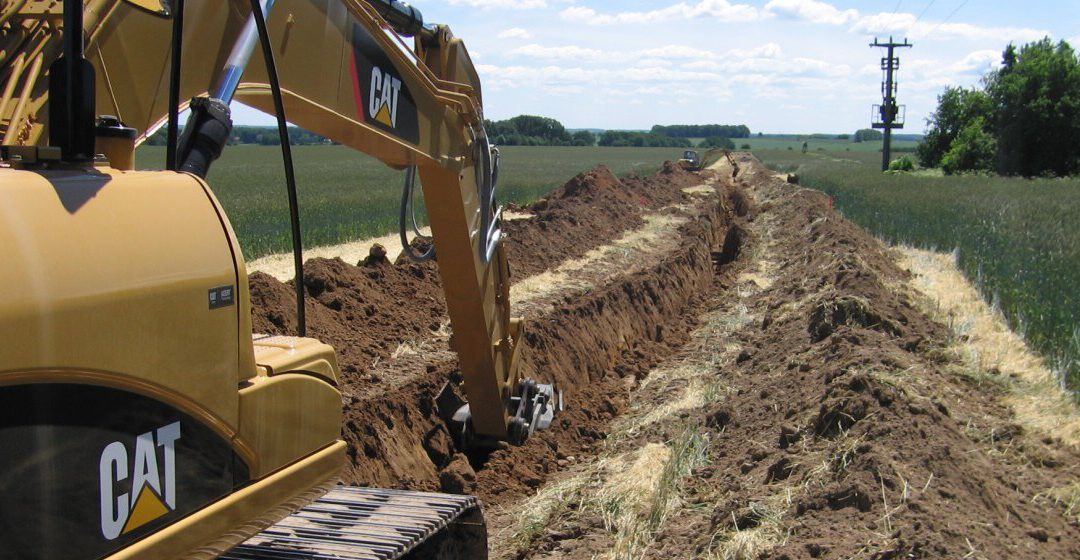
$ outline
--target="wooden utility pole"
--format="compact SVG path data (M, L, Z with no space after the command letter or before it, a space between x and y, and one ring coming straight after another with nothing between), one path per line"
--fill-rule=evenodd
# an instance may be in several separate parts
M872 127L876 129L883 129L883 156L882 171L887 171L891 161L891 138L893 129L902 129L904 126L906 107L897 104L896 96L898 88L895 81L899 66L899 58L895 56L895 48L909 48L913 46L905 38L903 43L894 42L891 36L888 42L882 43L876 39L870 46L874 48L887 48L887 56L881 59L881 66L883 73L882 95L883 99L882 105L875 105L872 115Z

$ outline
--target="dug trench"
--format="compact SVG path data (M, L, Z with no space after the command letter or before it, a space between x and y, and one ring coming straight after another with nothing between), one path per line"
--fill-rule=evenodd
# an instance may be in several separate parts
M898 265L900 259L887 247L837 214L825 194L792 185L744 154L733 195L746 217L729 230L745 240L738 256L707 302L687 344L666 358L631 391L631 400L592 457L569 468L522 502L495 508L493 546L496 558L535 559L658 558L748 559L1079 558L1080 550L1080 459L1074 434L1059 437L1039 428L1054 422L1012 409L1008 404L1016 392L1035 393L1023 376L961 355L964 338L930 317L935 304L911 287L912 273ZM1074 401L1058 392L1039 413L1046 414L1066 400L1058 425L1066 425L1078 416Z
M511 299L528 320L522 359L525 375L558 385L567 405L550 430L535 434L525 446L501 448L489 454L468 456L458 451L434 403L445 382L461 380L457 362L449 346L449 327L435 263L391 262L375 255L359 263L322 259L307 261L303 280L307 293L308 335L335 346L341 367L344 419L342 434L349 446L343 481L348 484L476 494L488 505L508 503L531 493L554 475L590 454L603 440L609 423L626 407L629 388L664 357L684 343L695 320L695 308L716 286L714 255L720 253L733 215L728 182L666 165L654 176L617 178L603 166L581 174L536 203L516 210L532 217L505 223L506 244L514 280ZM285 335L295 333L293 287L257 272L250 277L255 332Z

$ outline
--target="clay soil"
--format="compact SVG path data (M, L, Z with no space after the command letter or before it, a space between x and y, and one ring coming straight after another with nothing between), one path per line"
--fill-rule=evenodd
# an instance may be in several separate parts
M508 558L1080 558L1080 526L1058 504L1038 497L1050 489L1066 487L1080 479L1080 453L1062 442L1021 428L1001 401L1003 388L956 373L956 361L947 350L948 330L921 313L907 276L883 245L834 213L826 196L785 183L745 156L734 179L729 170L688 173L667 165L653 177L618 179L602 166L579 176L524 210L534 217L506 223L508 251L516 281L555 268L642 226L655 214L679 217L670 249L641 257L628 272L544 297L543 313L529 318L524 356L527 373L563 389L567 406L550 431L535 435L527 445L469 457L457 451L433 401L446 381L459 379L456 361L448 346L445 306L435 264L369 261L309 260L304 274L310 335L333 345L338 351L350 460L343 476L345 483L477 494L491 513L488 532L498 539L530 498L569 477L590 470L598 458L669 443L690 428L705 445L704 460L673 485L677 496L632 555L612 555L615 538L611 524L568 497L520 549L500 548ZM669 363L709 363L699 376L714 389L705 399L616 441L608 437L621 421L665 404L673 395L649 383L651 373ZM256 331L278 334L294 333L292 286L257 273L250 278ZM710 315L736 311L749 319L702 344L698 334ZM727 545L751 533L760 534L760 541L739 551Z

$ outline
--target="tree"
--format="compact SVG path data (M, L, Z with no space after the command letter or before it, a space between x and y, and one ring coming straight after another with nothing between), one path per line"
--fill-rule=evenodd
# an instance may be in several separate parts
M735 149L735 145L733 141L725 137L712 136L703 139L698 145L699 148L716 148L732 150Z
M853 142L860 143L866 141L873 141L880 140L884 137L882 132L874 129L861 129L856 131L853 137Z
M979 90L959 87L948 87L938 98L938 109L927 118L928 130L923 141L916 147L916 154L921 165L925 167L939 167L943 158L959 135L976 120L981 120L985 131L990 132L990 125L993 121L993 103L988 95Z
M597 140L596 135L587 130L579 130L572 135L572 141L574 146L595 146Z
M993 135L987 131L986 121L980 117L970 122L957 136L941 159L941 167L946 174L954 174L967 171L993 171L995 164L995 158L997 151L997 143Z
M1065 176L1080 172L1080 95L1080 62L1075 51L1064 41L1056 43L1047 38L1016 49L1011 45L1003 52L1003 67L990 73L986 80L986 90L995 108L994 126L997 138L997 169L1004 174L1018 174L1026 176L1049 175Z
M751 132L746 125L730 125L708 124L706 125L673 125L667 126L657 125L653 126L650 132L658 135L682 138L701 138L714 136L728 138L748 138Z

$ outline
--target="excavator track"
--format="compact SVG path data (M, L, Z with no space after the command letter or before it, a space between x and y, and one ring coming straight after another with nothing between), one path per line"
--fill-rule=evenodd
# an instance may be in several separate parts
M222 557L226 560L389 560L403 558L487 558L486 530L480 510L480 503L475 497L420 492L349 487L337 487L322 497L236 547Z

